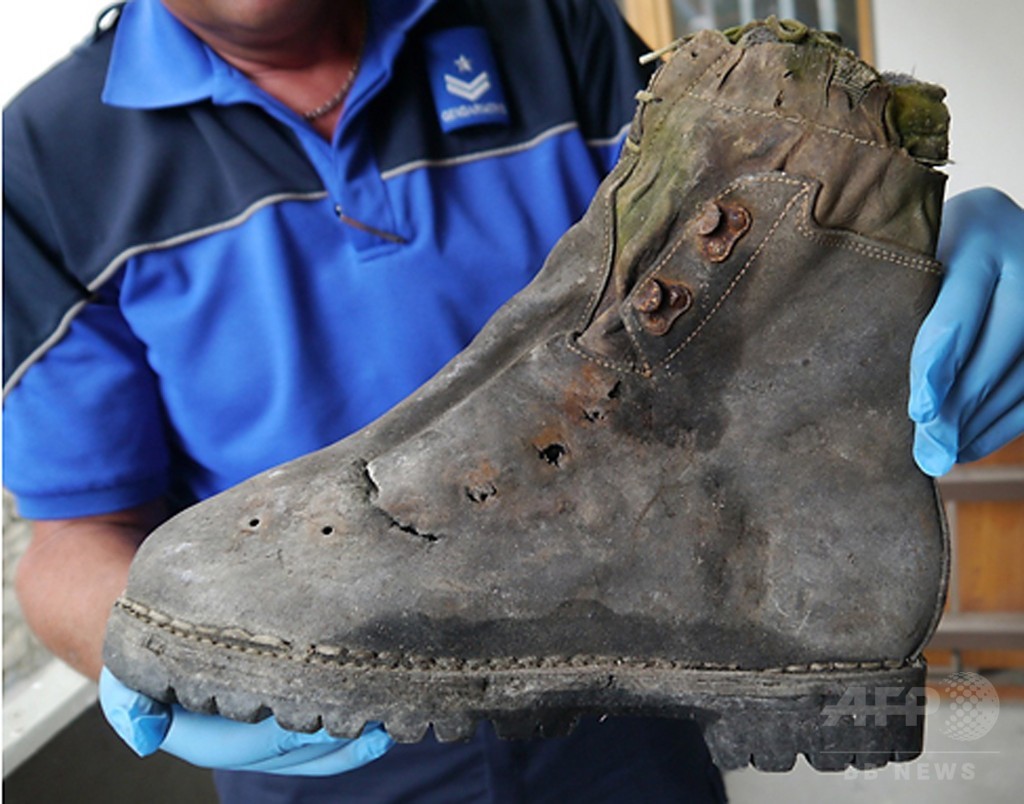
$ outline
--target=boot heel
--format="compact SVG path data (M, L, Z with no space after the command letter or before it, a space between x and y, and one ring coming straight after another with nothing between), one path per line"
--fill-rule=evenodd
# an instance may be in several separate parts
M787 680L785 673L776 695L753 695L719 700L714 710L697 716L704 721L704 734L715 762L723 769L742 768L749 763L764 771L786 771L793 767L797 754L803 754L814 769L821 771L841 771L851 766L860 769L879 768L891 761L902 762L914 759L922 752L925 703L923 662L897 670L883 671L806 673Z

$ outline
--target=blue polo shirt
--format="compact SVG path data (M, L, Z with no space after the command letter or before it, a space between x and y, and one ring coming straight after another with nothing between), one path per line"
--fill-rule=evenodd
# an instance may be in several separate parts
M579 216L616 155L642 76L635 60L636 42L617 21L611 2L437 2L433 0L372 0L361 67L331 142L232 68L153 0L127 3L112 31L101 33L12 103L5 113L5 480L27 518L60 518L102 513L168 493L182 504L206 497L269 467L331 443L378 417L430 377L472 338L491 314L534 275L554 242ZM431 82L447 75L460 80L478 105L504 108L504 120L470 118L446 132ZM469 27L484 44L489 70L481 70L446 34Z

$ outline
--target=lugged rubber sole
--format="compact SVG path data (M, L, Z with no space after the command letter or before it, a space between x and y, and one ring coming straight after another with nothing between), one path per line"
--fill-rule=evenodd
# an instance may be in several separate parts
M787 771L802 753L817 770L881 767L890 761L910 761L922 753L925 662L828 663L761 670L685 666L665 660L630 660L591 656L462 660L343 650L301 649L272 638L255 636L236 630L214 631L171 620L136 604L120 601L109 621L105 661L109 668L128 685L164 702L176 700L187 708L252 723L272 714L284 728L310 732L322 727L341 738L358 736L367 722L379 721L397 742L416 742L431 728L438 741L468 740L481 719L491 719L499 736L510 738L552 737L569 733L581 715L689 717L700 724L715 763L724 770L752 765L765 771Z

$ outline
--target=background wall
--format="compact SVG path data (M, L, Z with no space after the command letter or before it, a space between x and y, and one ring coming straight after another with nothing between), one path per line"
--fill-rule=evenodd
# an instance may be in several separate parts
M6 2L0 15L0 101L6 104L21 87L69 52L74 45L84 39L92 30L96 19L103 9L112 4L113 0L50 0L46 2Z
M974 0L970 2L936 2L932 0L875 0L873 4L877 66L881 69L910 73L945 87L951 115L951 157L955 163L948 167L951 193L979 185L999 186L1024 205L1024 86L1021 81L1024 74L1024 4L1019 0Z

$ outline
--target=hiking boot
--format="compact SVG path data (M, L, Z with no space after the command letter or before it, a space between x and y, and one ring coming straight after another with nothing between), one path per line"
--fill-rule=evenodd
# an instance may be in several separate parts
M774 19L726 32L705 32L677 42L640 100L624 154L581 222L561 239L534 282L499 311L471 345L416 394L373 425L319 452L273 469L180 514L145 540L109 624L105 661L116 676L152 697L246 721L274 714L284 727L355 736L366 721L381 721L396 740L467 738L484 717L511 738L564 733L582 713L696 718L719 766L787 770L801 752L818 768L866 767L913 758L922 750L924 647L940 616L949 548L933 483L911 460L912 427L905 414L910 344L941 280L933 257L942 198L947 121L940 88L879 74L824 34Z

